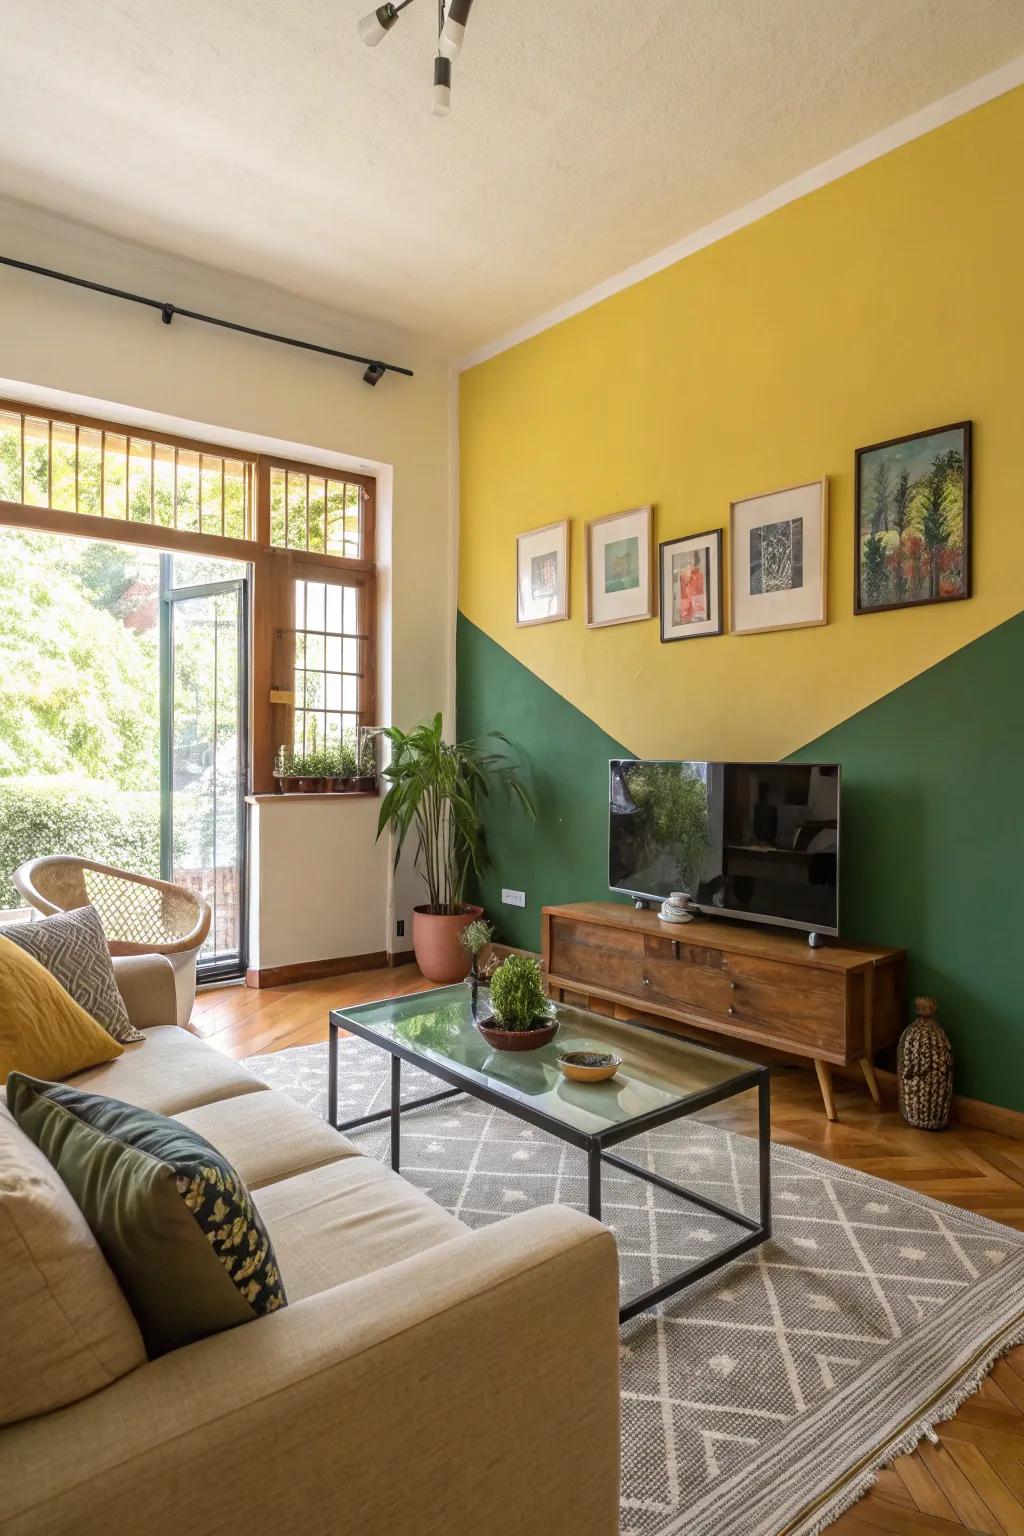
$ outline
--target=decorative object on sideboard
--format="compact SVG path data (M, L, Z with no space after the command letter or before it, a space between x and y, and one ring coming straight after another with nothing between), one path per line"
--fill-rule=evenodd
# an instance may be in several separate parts
M663 902L659 911L660 920L667 923L682 924L692 921L697 910L691 896L686 891L673 891Z
M585 568L586 622L589 627L600 627L648 619L654 616L653 567L653 509L650 505L589 521L585 528Z
M971 596L971 421L965 421L858 449L855 455L855 569L854 612L860 614L963 599Z
M828 480L821 480L734 502L730 505L731 627L735 635L826 624L827 620L827 558Z
M487 1018L474 1020L479 1033L494 1049L515 1052L537 1049L550 1042L558 1031L558 1022L554 1007L547 996L540 965L534 957L513 953L495 970L490 982L490 1000L492 1012Z
M724 629L722 529L714 530L660 543L659 549L661 634L662 643L707 636L720 636Z
M516 623L520 627L564 620L569 618L568 585L570 527L568 519L518 535L516 541Z
M910 1126L927 1130L940 1130L948 1127L953 1090L953 1051L948 1037L937 1020L937 1001L929 997L918 997L915 1001L916 1017L901 1034L897 1050L898 1099L901 1115Z
M441 713L408 734L397 727L385 727L382 733L391 746L391 759L382 776L391 784L381 805L376 838L389 829L394 839L396 868L408 835L415 832L415 865L427 887L427 902L413 908L413 946L419 968L428 980L441 983L463 981L470 967L470 955L460 942L460 931L484 915L482 908L465 900L469 878L482 876L489 863L482 830L481 803L485 796L500 789L532 818L533 805L509 753L488 746L489 739L508 749L510 742L497 731L482 739L449 744L443 738Z
M602 1082L612 1079L622 1064L622 1058L613 1052L580 1049L562 1052L558 1057L559 1068L563 1075L571 1081L589 1083Z

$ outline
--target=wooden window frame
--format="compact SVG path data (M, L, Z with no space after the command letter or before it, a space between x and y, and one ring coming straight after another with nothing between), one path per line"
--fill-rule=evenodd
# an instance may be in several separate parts
M376 564L376 479L366 474L234 448L221 444L2 398L0 409L50 423L55 424L89 428L140 441L202 453L250 465L249 537L203 533L0 500L0 525L131 545L173 553L203 555L244 562L250 566L249 733L250 793L257 795L274 791L273 763L278 746L292 743L294 712L294 583L300 579L359 586L366 636L364 674L360 681L358 712L362 725L376 724L377 575ZM354 558L271 545L270 490L272 470L283 469L315 478L339 480L363 489L362 558Z

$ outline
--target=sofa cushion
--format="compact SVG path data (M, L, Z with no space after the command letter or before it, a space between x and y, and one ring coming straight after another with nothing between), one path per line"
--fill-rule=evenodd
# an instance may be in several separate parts
M74 1087L82 1091L114 1095L122 1101L166 1115L176 1115L193 1108L241 1094L267 1091L266 1085L255 1076L184 1029L164 1026L145 1030L145 1044L127 1046L117 1065L79 1072L71 1078Z
M35 922L11 926L4 935L39 961L83 1009L116 1040L122 1043L139 1042L145 1037L130 1023L125 1002L118 988L100 916L91 904L73 911L53 915Z
M272 1090L257 1094L244 1094L184 1112L176 1118L212 1143L228 1159L251 1190L358 1153L358 1149L342 1135L283 1093Z
M7 937L0 937L0 1084L15 1070L46 1078L59 1078L100 1063L107 1063L121 1055L123 1048L66 993L58 981L35 959Z
M82 1214L50 1163L0 1104L0 1316L3 1320L3 1362L0 1371L0 1425L45 1413L93 1393L146 1362L145 1348L134 1317Z
M156 1356L278 1309L287 1302L273 1247L244 1182L216 1148L180 1122L111 1098L13 1073L7 1083L8 1106L16 1120L52 1164L78 1204L122 1288L138 1323L150 1357Z
M369 1157L357 1155L264 1187L253 1198L266 1224L288 1282L289 1296L293 1302L382 1268L466 1233L465 1226L394 1172Z

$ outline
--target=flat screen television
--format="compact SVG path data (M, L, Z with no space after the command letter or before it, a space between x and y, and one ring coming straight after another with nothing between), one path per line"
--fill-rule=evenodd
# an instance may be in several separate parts
M747 763L688 761L611 760L610 765L609 880L610 889L659 903L674 890L688 890L701 912L835 936L838 932L840 792L839 764Z

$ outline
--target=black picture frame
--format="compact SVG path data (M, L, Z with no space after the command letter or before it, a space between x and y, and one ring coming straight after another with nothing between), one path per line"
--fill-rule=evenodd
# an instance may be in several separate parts
M973 421L965 420L896 437L855 450L854 481L855 498L853 535L854 551L854 615L858 616L962 601L971 597L973 590L972 555L972 447ZM862 504L862 465L866 456L919 440L955 432L961 433L963 466L963 590L952 594L940 594L876 604L864 602L862 591L861 532Z
M660 639L664 643L721 636L724 632L723 529L716 528L707 531L679 536L659 543L659 593ZM717 570L717 580L709 591L708 596L713 597L717 622L714 628L702 629L698 633L666 634L666 628L670 618L670 607L665 601L665 579L667 554L681 545L699 544L701 540L714 547Z

